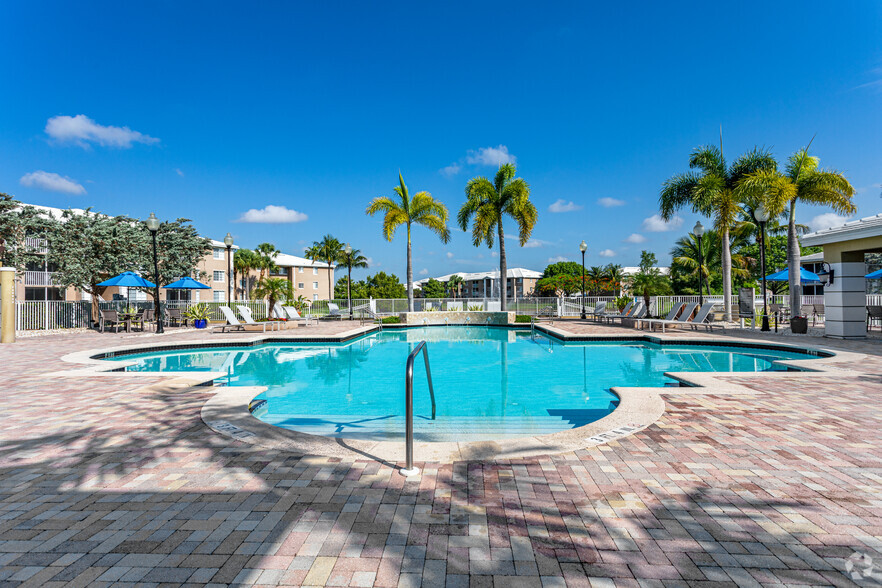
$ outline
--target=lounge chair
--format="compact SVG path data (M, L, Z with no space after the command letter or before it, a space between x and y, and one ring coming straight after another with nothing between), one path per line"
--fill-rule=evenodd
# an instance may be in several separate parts
M718 327L723 328L722 325L716 325L708 321L709 316L716 303L712 302L707 302L699 309L694 319L687 323L694 331L700 326L704 326L709 331L714 327Z
M616 314L602 314L595 317L599 320L600 319L621 318L629 314L635 302L631 301L626 304L626 305L622 311Z
M337 304L328 302L328 307L329 313L323 318L330 319L335 319L342 320L344 317L339 308Z
M219 308L228 322L224 325L216 326L212 328L212 332L219 330L222 332L235 330L238 331L245 331L245 326L238 319L233 312L228 306L220 306Z
M294 321L296 322L303 321L305 326L309 326L310 318L309 316L303 317L295 307L291 306L282 306L282 308L288 321Z
M647 310L643 301L638 301L632 305L628 312L624 312L619 315L606 316L607 322L610 323L616 320L633 319L641 319L646 316Z
M598 302L595 307L593 311L586 311L586 316L595 317L601 316L601 315L605 314L607 302Z
M663 333L667 325L675 325L686 324L698 305L695 303L674 303L674 307L664 319L641 319L641 325L648 324L651 331L654 325L661 325Z
M283 323L279 321L255 321L252 316L250 308L243 305L237 305L237 309L244 320L246 325L251 326L262 326L264 333L268 324L275 330L280 330L283 325Z

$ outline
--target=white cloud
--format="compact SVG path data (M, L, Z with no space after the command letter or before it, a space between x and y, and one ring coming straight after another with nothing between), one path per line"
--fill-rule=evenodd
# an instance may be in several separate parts
M645 231L652 232L663 232L672 231L678 229L684 222L682 218L678 216L674 216L670 221L664 221L660 215L656 214L643 220L642 226Z
M269 205L262 209L251 209L245 212L236 222L281 224L302 222L308 219L307 215L298 211L286 208L285 206Z
M563 199L559 199L548 207L548 211L554 213L562 213L576 211L582 209L583 207L574 203L573 201L566 201Z
M486 147L475 150L469 150L466 159L466 163L474 165L484 165L497 167L506 163L516 163L516 157L509 153L508 149L504 144L497 147Z
M598 256L608 258L613 257L616 255L615 251L614 251L610 249L606 249L599 252L598 251Z
M454 256L455 255L451 252L447 252L446 255L446 256L448 259L452 259Z
M642 235L637 233L633 233L622 242L638 244L646 242L647 238Z
M570 261L567 257L563 256L554 256L556 257L552 257L548 258L547 263L556 263L561 262Z
M836 226L841 225L848 221L850 217L839 215L835 213L825 213L814 217L814 218L807 222L812 231L817 231L830 228Z
M423 269L419 271L419 275L428 275L429 272L428 269L424 268Z
M623 200L613 198L609 197L600 198L597 202L602 206L608 208L621 206L625 205L625 201Z
M133 143L153 144L159 142L158 138L151 137L126 127L104 126L97 123L85 115L80 114L75 116L58 116L48 119L45 129L46 133L53 139L60 142L70 142L85 148L91 143L96 143L100 145L123 148L130 148Z
M27 187L33 187L45 190L77 195L86 193L85 187L68 177L59 175L55 173L38 170L25 175L20 178L20 184Z
M491 251L491 257L496 258L498 258L499 254L497 251Z
M525 248L539 248L548 246L553 245L553 243L539 239L530 239L522 246ZM514 241L519 243L519 236L516 234L509 234L504 237L508 240Z
M450 177L456 175L461 169L460 163L453 163L441 169L440 172L443 175Z
M181 169L177 168L175 168L175 169L176 174L183 178L185 174L184 173Z

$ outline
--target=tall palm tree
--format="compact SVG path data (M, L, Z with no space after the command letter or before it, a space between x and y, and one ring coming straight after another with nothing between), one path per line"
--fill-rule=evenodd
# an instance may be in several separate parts
M519 240L521 247L526 244L537 221L538 215L537 209L530 200L530 188L526 181L521 178L515 178L516 169L513 164L507 163L500 166L492 182L484 177L477 177L470 180L466 187L466 201L460 209L457 218L459 226L463 231L467 230L470 220L474 217L472 228L472 242L477 247L484 241L489 248L493 247L495 238L499 239L500 279L500 310L505 311L507 307L507 265L503 224L504 217L509 216L517 222L519 229Z
M238 284L238 275L242 274L245 281L246 298L250 298L250 287L249 272L254 269L259 269L261 263L257 256L252 250L243 248L236 251L233 258L233 275L234 285L233 292L235 297Z
M763 193L771 202L770 211L774 214L784 211L788 213L788 248L787 252L791 316L798 316L801 310L800 281L800 250L795 212L797 202L816 205L829 206L841 214L852 214L857 210L852 200L855 191L847 179L838 171L819 169L819 158L809 155L806 147L796 152L789 157L783 173L774 168L758 170L745 178L742 183L744 192L755 195Z
M704 146L694 149L689 159L689 166L693 171L676 175L664 182L659 199L660 214L665 221L671 220L679 209L688 206L695 212L713 218L722 245L721 258L725 315L727 321L731 320L732 264L730 241L730 233L736 221L740 208L739 196L736 192L739 182L748 175L764 169L774 169L777 163L767 150L756 148L734 160L729 166L723 155L721 138L721 147Z
M413 224L421 225L438 235L442 242L447 243L450 238L450 232L447 226L448 211L446 206L433 198L429 192L422 191L417 193L411 198L402 176L399 172L399 185L394 188L397 198L382 196L372 199L365 213L372 216L379 212L384 212L383 235L391 243L396 229L405 224L407 228L407 266L406 271L408 306L410 313L414 310L412 253L411 236Z
M319 241L315 241L312 246L306 249L306 256L314 262L320 261L326 263L328 267L329 300L332 300L334 296L333 285L333 276L334 270L333 265L339 261L343 252L341 242L328 233Z
M339 258L339 263L347 268L347 300L351 300L351 272L353 268L368 268L368 261L366 257L362 255L360 250L352 248L348 255L345 251L345 249L340 251Z
M257 285L254 292L256 296L268 299L269 306L271 313L277 301L284 300L288 301L293 300L294 296L293 286L291 282L284 278L279 277L277 278L265 278L260 280Z
M586 279L589 290L595 293L595 296L602 288L602 284L607 281L606 273L603 267L599 266L591 266L586 272Z
M722 241L717 230L710 229L706 232L701 240L701 248L698 247L698 240L694 234L690 233L676 241L671 251L672 265L690 275L698 277L700 272L706 294L710 296L710 279L712 274L722 270ZM733 274L740 278L749 277L749 258L734 253L731 257Z
M625 275L621 265L615 264L610 264L604 267L605 277L609 282L612 289L617 297L621 295L621 286L626 276Z
M448 290L452 295L455 300L459 292L464 282L464 280L461 275L456 274L451 275L446 284Z
M260 271L260 279L264 279L267 274L273 271L276 267L274 260L275 255L281 252L272 244L266 242L258 245L254 251L258 257L257 264Z

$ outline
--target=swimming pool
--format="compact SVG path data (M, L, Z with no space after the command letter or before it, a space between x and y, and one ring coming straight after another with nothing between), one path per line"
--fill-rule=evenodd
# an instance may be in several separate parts
M639 341L564 343L537 333L494 327L443 326L387 330L344 343L272 343L251 347L177 350L118 356L114 360L135 361L126 371L221 371L227 374L220 382L233 386L264 386L268 388L252 402L254 416L270 424L315 435L361 439L386 440L404 438L404 369L407 356L419 341L427 341L437 405L437 417L433 422L423 362L418 357L414 374L414 439L428 441L470 441L540 435L577 427L596 421L614 410L619 399L608 389L615 386L665 386L664 371L761 371L778 369L771 363L778 359L807 359L808 355L789 351L711 346L661 345Z

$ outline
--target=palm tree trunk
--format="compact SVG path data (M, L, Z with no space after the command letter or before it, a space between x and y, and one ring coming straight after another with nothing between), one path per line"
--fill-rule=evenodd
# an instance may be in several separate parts
M414 312L413 276L411 238L411 228L410 223L408 223L407 232L407 263L406 274L407 286L408 308L408 312Z
M498 224L499 248L500 246L500 305L501 311L505 312L507 308L506 292L507 288L507 266L504 237L504 233L501 216L501 214Z
M329 294L329 300L334 300L334 293L333 289L332 282L333 271L331 262L329 260L328 265L329 274L328 272Z
M788 266L791 316L799 316L801 311L801 296L800 263L801 253L796 233L795 210L795 199L790 202L790 209L788 231L788 247L787 256Z
M731 273L732 266L729 233L729 228L725 227L722 232L722 261L721 265L723 281L724 311L726 321L732 321L731 304L731 294L732 290Z

